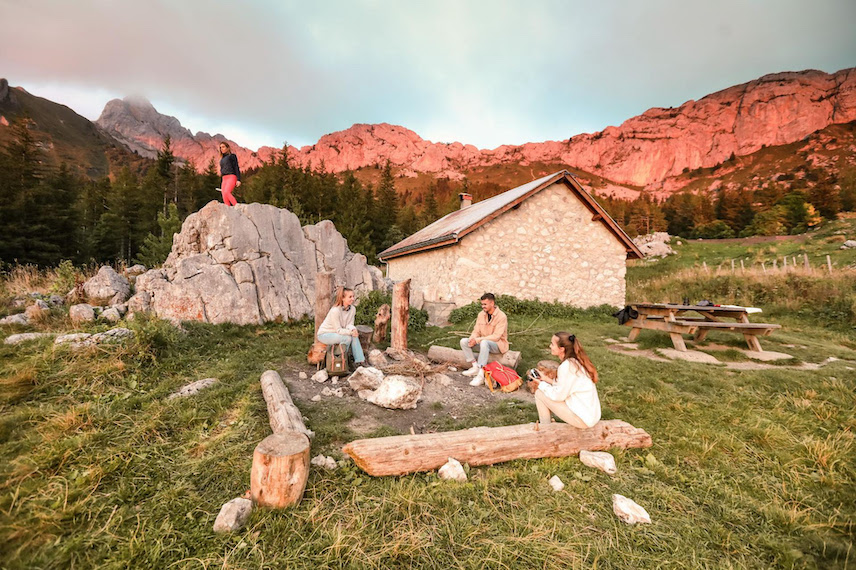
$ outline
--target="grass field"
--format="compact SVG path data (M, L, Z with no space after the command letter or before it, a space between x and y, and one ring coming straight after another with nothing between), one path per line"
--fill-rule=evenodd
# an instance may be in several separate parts
M603 378L599 388L605 419L622 419L651 433L654 444L649 450L614 451L619 472L612 477L582 465L576 457L522 461L469 469L468 483L445 483L433 473L372 479L345 461L337 471L312 470L302 504L284 512L256 510L244 532L224 537L210 530L221 504L248 489L252 450L270 431L258 379L266 368L288 371L300 366L313 332L309 322L254 327L186 325L186 334L158 321L135 320L136 340L122 348L75 353L45 341L0 349L0 567L7 568L706 568L855 568L854 521L856 514L856 336L854 324L832 317L839 296L853 295L846 252L833 251L837 274L800 277L816 284L801 293L774 298L763 306L766 316L787 326L762 342L765 348L794 355L788 365L752 371L630 357L608 350L608 338L616 339L628 332L602 311L579 312L566 319L531 313L510 315L513 347L523 352L522 370L545 357L551 331L568 328L582 339ZM683 296L694 266L753 254L748 245L688 241L674 258L630 268L628 299ZM345 400L298 403L316 435L311 451L341 457L340 446L359 436L347 426L355 414ZM512 399L453 418L439 410L430 430L534 421L534 405ZM742 302L739 296L766 286L754 275L729 275L731 290L713 279L696 285L691 296L716 297L718 302ZM611 513L611 494L625 494L649 510L653 525L626 526ZM424 349L433 342L454 346L456 326L411 334L411 347ZM165 396L186 383L212 375L221 382L193 398L167 401ZM711 333L711 341L734 346L722 360L741 360L740 341L723 333ZM669 347L666 336L644 331L639 348ZM66 316L58 312L38 330L70 330ZM839 359L814 370L797 370L792 365L823 362L831 356ZM822 253L826 236L818 234L803 244ZM558 474L568 487L555 494L546 482ZM383 426L370 436L396 432Z

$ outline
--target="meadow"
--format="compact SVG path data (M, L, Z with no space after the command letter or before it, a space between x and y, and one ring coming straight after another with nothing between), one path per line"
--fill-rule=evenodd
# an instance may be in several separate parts
M512 345L523 353L522 371L546 356L550 333L563 329L577 333L601 373L599 389L605 419L622 419L652 434L651 449L613 451L619 471L614 477L583 466L576 457L517 461L469 469L466 483L442 482L434 472L373 479L345 460L335 472L312 468L303 502L283 512L256 510L242 533L215 535L211 528L221 504L247 490L253 447L270 432L258 378L265 369L279 369L287 383L295 383L313 333L311 322L249 326L186 324L184 332L160 321L140 318L128 324L138 335L124 347L74 352L45 341L0 348L0 568L853 568L856 507L856 309L852 252L839 250L838 230L854 235L852 218L803 239L761 243L691 241L676 245L677 254L661 261L633 263L628 270L628 300L679 300L684 297L761 306L765 319L783 324L783 329L761 340L765 349L794 355L782 364L748 370L683 362L662 362L618 353L608 347L627 333L605 309L573 310L550 304L520 303L509 308ZM315 435L311 451L343 459L340 448L351 439L399 433L387 424L365 434L353 430L356 414L347 399L297 402ZM439 405L428 431L535 421L536 412L529 400L511 398L452 417ZM792 272L730 271L730 259L765 260L802 252L814 261L832 257L835 271ZM46 292L67 274L19 270L7 275L0 289L5 314L12 296L34 290ZM627 526L612 514L611 494L624 494L648 509L654 524ZM429 327L410 336L411 348L425 351L432 342L453 346L466 321L444 328ZM186 383L205 377L218 377L221 382L192 398L167 400L166 396ZM742 360L742 339L714 331L709 341L730 347L724 359ZM67 331L72 327L60 309L32 330ZM643 331L639 349L654 350L671 346L667 336ZM568 485L558 494L546 482L556 474ZM3 326L3 336L25 329Z

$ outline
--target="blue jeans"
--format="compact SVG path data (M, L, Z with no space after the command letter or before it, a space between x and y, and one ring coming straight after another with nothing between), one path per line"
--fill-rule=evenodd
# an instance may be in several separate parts
M318 341L326 345L341 344L349 347L353 355L355 363L361 363L365 361L365 357L358 337L347 335L342 335L334 333L324 333L317 336Z
M482 340L479 344L478 366L483 367L488 363L490 353L499 353L500 351L497 343L489 340ZM476 360L475 356L472 349L468 344L469 342L469 338L463 338L460 342L460 346L469 362Z

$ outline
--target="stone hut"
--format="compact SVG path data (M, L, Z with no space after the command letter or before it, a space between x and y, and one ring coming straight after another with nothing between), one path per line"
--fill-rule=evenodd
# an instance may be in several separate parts
M388 265L388 277L395 281L411 278L411 303L437 314L474 301L486 291L528 299L560 302L582 307L606 304L618 307L625 305L626 258L642 258L641 253L628 236L568 171L560 171L474 204L468 194L462 194L460 208L382 252L378 257Z

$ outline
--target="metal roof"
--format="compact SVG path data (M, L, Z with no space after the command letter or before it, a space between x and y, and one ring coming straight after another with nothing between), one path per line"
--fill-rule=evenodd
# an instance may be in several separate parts
M642 254L627 235L578 182L569 172L563 170L535 180L500 194L455 211L429 225L380 253L378 257L383 261L404 255L457 243L462 237L515 206L527 198L558 181L565 181L568 185L595 215L596 219L603 221L614 235L623 242L630 256L642 258Z

